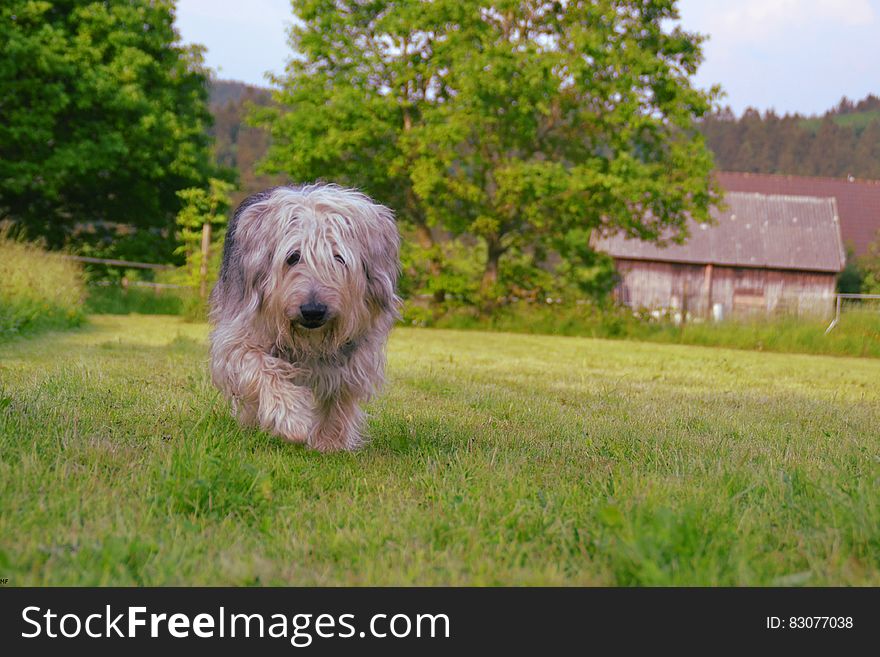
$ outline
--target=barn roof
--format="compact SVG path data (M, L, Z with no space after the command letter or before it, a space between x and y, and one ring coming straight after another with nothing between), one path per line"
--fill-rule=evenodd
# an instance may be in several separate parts
M863 255L867 250L868 245L876 239L880 230L880 181L851 178L846 179L821 177L809 177L768 174L716 172L717 179L722 188L729 192L744 192L821 197L831 197L836 198L844 244L852 247L857 255Z
M593 243L596 248L616 258L793 270L839 272L846 263L835 200L830 198L770 195L731 192L725 195L725 209L712 209L713 224L699 224L691 220L687 223L690 236L685 243L662 246L617 234L597 238Z

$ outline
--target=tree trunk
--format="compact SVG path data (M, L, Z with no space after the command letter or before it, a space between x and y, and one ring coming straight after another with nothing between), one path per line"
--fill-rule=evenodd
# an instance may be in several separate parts
M499 261L505 250L501 246L498 239L494 238L487 241L487 258L481 282L481 292L489 310L494 306L494 301L488 298L492 289L498 281L499 275Z
M487 260L481 282L481 287L484 291L488 291L489 288L497 283L498 279L498 266L500 257L500 253L489 248Z
M429 226L424 221L419 210L413 191L409 189L406 194L406 198L409 214L415 226L416 236L420 246L429 253L428 266L429 274L436 279L442 275L442 264L439 250L434 239ZM445 290L436 289L433 294L433 302L440 305L445 299Z

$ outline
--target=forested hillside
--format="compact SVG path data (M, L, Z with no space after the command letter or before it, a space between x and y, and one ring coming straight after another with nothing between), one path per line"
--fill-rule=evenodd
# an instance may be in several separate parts
M843 98L840 104L820 117L807 117L797 114L780 116L770 110L762 114L754 110L747 110L739 119L728 110L713 114L701 121L701 129L715 155L717 167L723 170L762 173L776 173L811 176L880 178L880 98L871 95L856 103Z
M267 105L272 102L269 89L257 87L234 81L213 80L210 89L210 108L215 120L210 132L214 140L214 151L217 162L220 166L233 168L239 172L239 190L232 195L234 206L251 193L286 182L286 177L277 175L259 175L255 172L258 162L265 156L268 146L268 135L261 129L250 127L244 124L249 105Z

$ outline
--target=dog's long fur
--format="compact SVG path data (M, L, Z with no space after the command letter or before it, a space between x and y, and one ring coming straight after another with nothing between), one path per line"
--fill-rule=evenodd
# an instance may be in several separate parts
M385 341L398 315L399 234L391 211L358 192L333 185L318 184L300 187L279 187L251 196L237 208L228 227L220 276L211 296L211 372L214 383L232 403L234 414L243 425L256 425L287 440L308 445L322 451L354 449L362 444L363 413L358 403L369 398L384 382ZM309 329L304 308L320 307L326 306L326 323Z

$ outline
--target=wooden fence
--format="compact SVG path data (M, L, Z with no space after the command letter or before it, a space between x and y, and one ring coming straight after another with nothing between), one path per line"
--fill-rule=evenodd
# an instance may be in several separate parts
M80 262L96 264L103 264L128 268L162 270L172 270L176 268L171 265L138 262L114 259L110 259L70 255L60 255L59 257Z
M70 255L62 255L58 257L83 263L98 264L127 268L157 270L174 270L175 266L169 265L122 260ZM164 289L191 289L184 285L133 280L123 277L118 284L125 290L130 286L153 288L158 292ZM111 286L116 284L110 281L97 281L93 284L100 286Z

